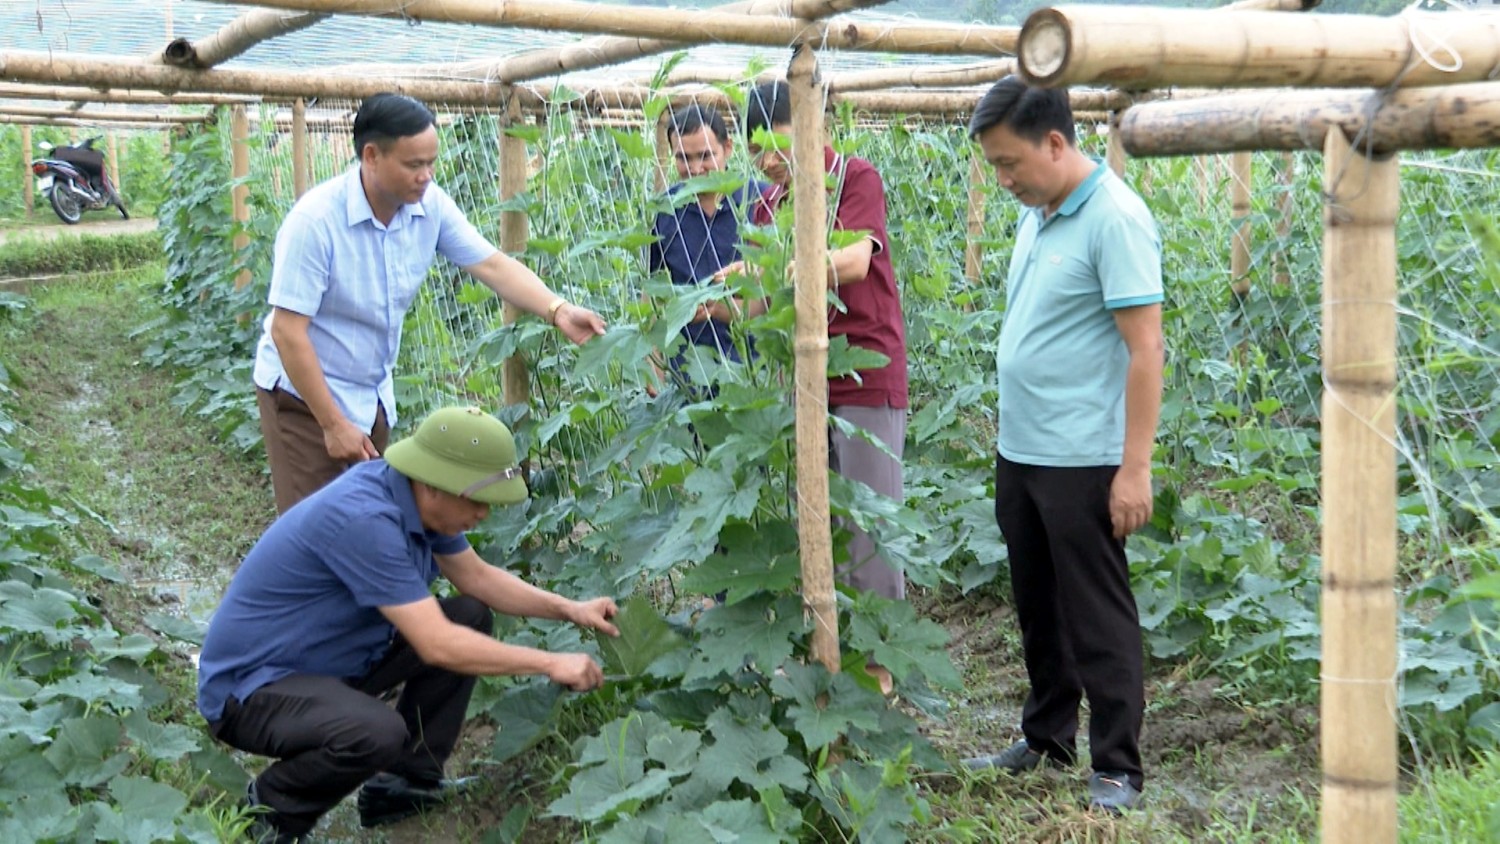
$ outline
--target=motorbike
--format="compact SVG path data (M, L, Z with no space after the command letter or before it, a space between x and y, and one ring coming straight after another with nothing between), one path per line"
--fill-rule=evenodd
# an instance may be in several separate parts
M99 137L91 137L78 144L56 147L44 142L41 147L47 156L31 162L31 170L37 178L38 189L46 196L58 217L66 224L77 224L85 211L101 210L113 206L117 208L122 218L128 219L129 215L104 166L105 155L92 147Z

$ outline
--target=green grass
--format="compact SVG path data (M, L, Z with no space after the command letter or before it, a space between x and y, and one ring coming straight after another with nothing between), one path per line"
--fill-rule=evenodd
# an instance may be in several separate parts
M1400 803L1401 841L1416 844L1431 842L1500 842L1500 750L1493 749L1483 753L1467 770L1454 767L1437 768L1425 772L1419 784L1402 797Z

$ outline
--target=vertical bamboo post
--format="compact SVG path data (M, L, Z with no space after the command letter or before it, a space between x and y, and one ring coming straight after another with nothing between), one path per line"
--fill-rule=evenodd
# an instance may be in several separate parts
M1277 215L1276 232L1278 244L1274 284L1280 288L1290 284L1289 263L1286 252L1286 247L1291 231L1291 215L1293 207L1292 187L1294 183L1294 171L1295 159L1290 151L1281 153L1281 169L1279 175L1279 184L1281 192L1277 199Z
M795 267L794 284L796 317L794 343L798 529L802 567L804 604L814 619L810 656L834 673L840 666L832 557L828 488L827 279L827 200L824 157L824 93L814 50L806 42L795 46L787 77L791 100Z
M1395 156L1373 161L1356 152L1336 127L1326 138L1323 328L1322 475L1324 511L1322 616L1323 624L1321 715L1323 775L1322 840L1328 844L1394 844L1397 839L1396 557L1395 381L1397 340L1395 219L1398 212L1399 172Z
M305 194L309 187L308 144L306 116L306 100L299 97L292 104L292 162L294 198L299 198Z
M1230 274L1232 290L1237 297L1243 298L1249 295L1251 288L1249 273L1251 236L1250 213L1250 200L1252 169L1252 153L1247 151L1232 152L1230 162L1231 212L1232 221Z
M504 130L520 126L524 120L521 111L519 97L513 93L507 98L505 111L501 118L500 163L500 194L503 202L524 192L526 188L528 163L525 140L510 134ZM530 405L529 376L526 361L518 353L506 359L503 365L502 387L504 403L508 405ZM500 223L500 247L507 255L518 257L525 251L529 234L529 220L525 210L502 211ZM519 308L507 301L503 306L503 320L506 325L513 324L522 314Z
M982 186L986 177L984 165L979 154L971 151L967 203L967 239L965 251L965 277L972 284L979 285L983 252L983 247L980 242L983 235L985 206L985 195Z
M232 172L233 187L231 192L233 220L241 230L233 238L233 247L236 253L242 253L249 245L249 234L244 229L249 220L248 204L249 148L248 144L249 130L249 118L245 105L233 105L231 111ZM234 284L236 289L241 289L251 282L251 271L246 267L237 274Z
M670 148L668 126L671 118L669 109L659 118L655 127L655 144L656 156L655 179L655 193L660 194L665 192L669 183L669 168L673 167L673 152Z
M109 174L118 193L123 199L124 193L123 177L120 169L118 147L117 133L110 130L107 134L107 153L109 165Z
M1123 179L1125 175L1127 157L1119 131L1120 112L1112 111L1109 116L1106 143L1106 163L1117 176Z
M33 174L30 168L33 156L33 150L31 126L23 124L21 128L22 162L23 168L23 183L22 187L25 216L31 216L34 211L35 198L34 197Z

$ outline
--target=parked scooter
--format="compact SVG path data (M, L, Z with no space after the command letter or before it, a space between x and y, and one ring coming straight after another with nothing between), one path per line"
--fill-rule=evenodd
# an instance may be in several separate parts
M38 178L37 187L49 200L58 217L66 224L77 224L85 211L101 210L112 205L118 208L122 218L128 219L128 213L104 166L104 154L94 149L93 144L99 137L92 137L79 144L55 147L44 142L40 147L51 156L31 162L31 170Z

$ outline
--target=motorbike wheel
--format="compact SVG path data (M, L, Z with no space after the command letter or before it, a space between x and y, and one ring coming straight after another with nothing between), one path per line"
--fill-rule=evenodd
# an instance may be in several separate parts
M50 202L57 216L65 223L71 225L80 222L83 211L79 198L63 185L57 185L50 191Z

